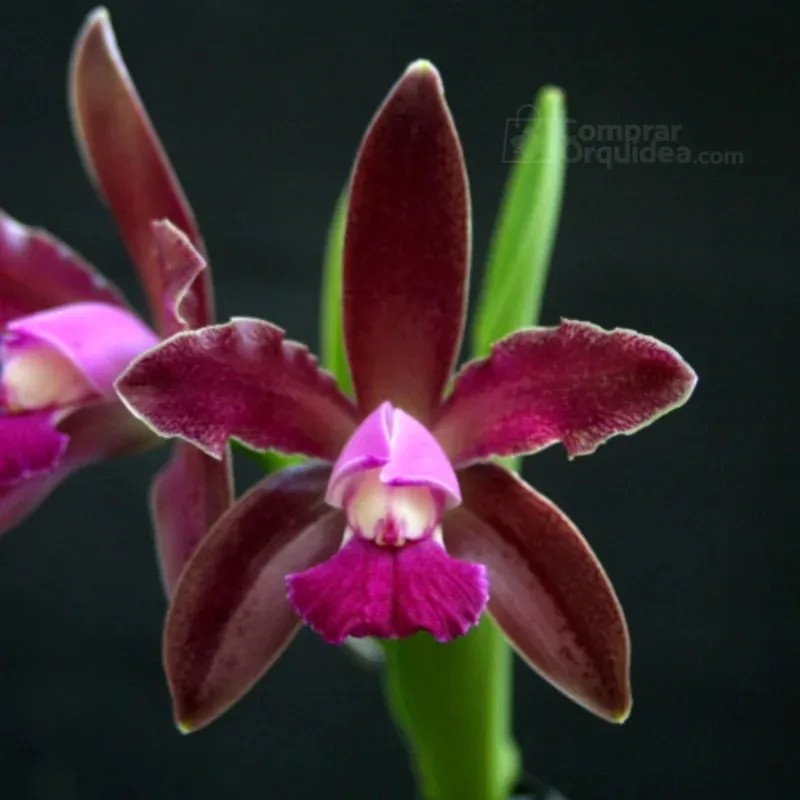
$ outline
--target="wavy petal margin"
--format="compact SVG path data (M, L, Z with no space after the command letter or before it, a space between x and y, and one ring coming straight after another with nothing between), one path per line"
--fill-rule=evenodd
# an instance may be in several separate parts
M343 277L343 315L346 346L353 382L362 412L368 413L384 400L390 400L426 424L440 400L459 349L463 330L470 247L470 208L466 174L461 147L445 100L440 76L431 63L419 60L410 66L379 109L366 134L357 157L350 190L345 239Z
M356 426L356 409L327 372L322 371L304 346L284 339L284 331L265 321L235 317L231 322L178 334L139 357L117 381L117 392L133 414L147 423L161 436L179 436L219 459L231 437L255 449L274 449L333 461Z
M156 245L162 284L164 288L162 318L164 322L165 337L181 331L198 328L210 322L206 317L206 312L198 305L200 297L193 289L207 268L206 259L193 245L188 237L168 220L160 220L150 223Z
M281 654L301 624L286 598L285 574L303 570L332 556L340 545L345 525L343 513L329 509L323 498L330 471L329 465L311 464L282 470L257 484L224 514L200 545L186 567L177 586L166 623L164 638L164 660L174 704L175 719L184 733L208 725L245 694Z
M494 344L490 356L468 363L456 377L452 394L447 398L433 432L454 464L461 465L493 457L533 453L561 440L570 457L589 454L613 435L634 433L687 401L698 381L695 373L676 351L656 339L625 329L605 330L591 323L563 320L558 327L525 329Z
M628 717L631 705L629 672L630 646L625 618L612 587L596 557L573 523L553 504L503 467L484 463L462 470L459 474L465 504L445 517L444 532L447 550L456 557L485 564L489 574L489 612L527 663L549 682L580 705L609 721L622 722Z
M159 332L164 334L168 325L163 302L165 288L151 228L151 220L167 219L187 235L194 246L202 253L204 248L193 214L123 61L107 11L100 7L89 15L74 45L69 74L69 101L75 134L87 171L111 210L126 246L139 273ZM197 307L202 310L200 324L208 324L213 318L213 300L209 276L203 272L191 289L197 293Z

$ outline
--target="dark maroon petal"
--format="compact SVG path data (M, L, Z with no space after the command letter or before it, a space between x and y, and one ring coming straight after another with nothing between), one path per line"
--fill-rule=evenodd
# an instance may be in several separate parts
M165 289L150 225L152 220L167 219L187 235L195 247L203 252L203 245L191 210L122 59L107 12L99 8L89 16L74 46L70 70L69 97L75 134L87 169L114 216L123 239L142 280L158 330L163 333L168 324L163 311ZM193 285L202 325L213 320L212 298L207 273L203 273Z
M628 716L631 703L629 679L629 640L625 619L610 582L591 549L574 525L556 506L499 465L485 464L463 469L459 474L465 504L445 516L445 545L454 556L487 565L490 597L488 610L523 658L542 676L569 697L607 720L621 722Z
M44 231L24 225L0 210L0 326L4 326L9 320L35 312L71 303L91 301L121 306L126 305L116 288L111 285L92 267L78 255L61 242Z
M164 640L164 660L173 698L176 721L185 732L207 725L243 696L274 662L292 638L300 623L286 598L285 575L324 560L337 551L345 526L344 515L326 506L323 496L331 468L317 464L285 469L260 482L227 511L200 544L178 582L167 619Z
M343 282L344 326L348 359L360 407L365 414L388 399L424 423L428 423L447 383L461 341L468 274L469 244L469 198L462 151L444 96L440 77L431 63L419 61L411 65L384 102L369 127L356 160L350 192L345 242Z
M68 438L55 427L57 421L55 412L49 411L42 411L8 415L0 414L0 486L13 485L32 477L53 471L63 456L67 446Z
M117 390L132 412L163 436L180 436L219 458L230 436L256 449L273 449L333 460L355 427L357 414L350 400L339 391L332 376L318 368L316 361L303 345L284 339L284 331L266 322L238 317L229 323L178 334L135 360L117 382Z
M168 597L172 594L181 571L201 540L232 502L230 458L227 453L220 462L185 442L176 442L170 462L154 479L151 490L150 502L163 583Z
M100 401L78 409L61 418L55 435L69 441L64 453L48 470L29 475L24 480L5 486L0 485L0 534L5 532L18 524L38 507L57 486L74 472L88 465L109 458L142 451L157 444L160 440L145 426L129 414L122 404L116 401ZM0 428L3 422L7 417L0 417ZM28 413L27 417L36 416Z
M192 290L208 265L204 257L192 244L187 236L166 219L151 223L162 281L164 287L162 316L165 336L169 336L180 331L197 328L211 321L205 318L205 311L198 305L200 298L198 293Z
M686 402L696 384L697 376L675 350L655 339L623 328L607 331L589 323L565 320L557 327L522 330L493 345L491 355L468 364L457 374L453 391L446 401L433 432L453 462L460 465L490 457L531 453L561 440L570 456L589 454L613 435L633 433Z

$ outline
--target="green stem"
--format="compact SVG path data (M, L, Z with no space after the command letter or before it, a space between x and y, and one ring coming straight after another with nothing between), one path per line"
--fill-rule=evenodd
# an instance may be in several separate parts
M425 800L506 800L517 778L521 762L511 734L511 715L513 688L513 669L512 652L501 633L487 615L468 635L443 645L425 633L407 639L386 642L386 688L396 723L403 732L416 769L419 787Z

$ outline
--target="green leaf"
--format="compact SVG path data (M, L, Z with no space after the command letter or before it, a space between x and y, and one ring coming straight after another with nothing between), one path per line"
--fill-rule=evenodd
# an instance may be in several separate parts
M268 474L271 474L287 467L297 465L305 460L302 455L287 455L274 450L259 451L251 448L235 439L232 439L231 442L235 451L241 452L254 462Z
M553 87L545 87L538 93L533 116L525 131L518 161L513 165L508 180L501 209L495 224L484 281L473 330L473 351L478 356L488 354L492 343L519 328L531 325L538 319L560 213L565 169L566 141L566 118L563 92Z
M321 364L335 376L341 389L347 393L352 395L352 386L345 348L342 321L342 266L345 228L347 211L347 191L341 194L337 202L327 236L323 266L320 327L321 333Z

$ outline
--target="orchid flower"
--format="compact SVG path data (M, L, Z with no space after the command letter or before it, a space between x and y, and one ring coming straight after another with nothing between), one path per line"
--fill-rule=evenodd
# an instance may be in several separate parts
M566 320L554 328L525 328L496 343L490 355L451 373L462 341L470 249L470 206L461 148L434 66L417 61L407 69L372 120L358 153L350 186L344 252L343 327L356 402L345 395L305 348L268 322L245 318L178 334L135 360L116 384L130 410L162 436L178 437L219 458L231 436L252 448L304 454L314 461L273 474L251 489L219 519L188 562L173 597L165 629L165 662L179 726L186 731L208 724L241 697L277 658L304 622L332 644L350 636L403 637L426 630L441 642L463 635L487 609L525 661L563 692L601 717L619 721L629 713L629 641L624 615L604 571L573 523L552 503L491 458L533 453L560 440L571 457L590 453L611 436L632 433L687 400L696 375L673 349L646 335Z
M0 213L0 323L2 327L0 401L0 529L7 530L31 512L59 482L78 469L104 459L153 446L161 441L129 414L114 392L113 382L132 359L175 332L213 321L210 279L201 253L202 243L190 209L122 61L106 11L101 9L90 15L75 44L70 71L70 102L76 134L88 171L111 210L143 284L152 312L155 330L142 321L93 267L56 239ZM227 459L214 460L184 442L177 445L170 464L153 483L152 502L164 580L169 591L194 545L231 500Z

